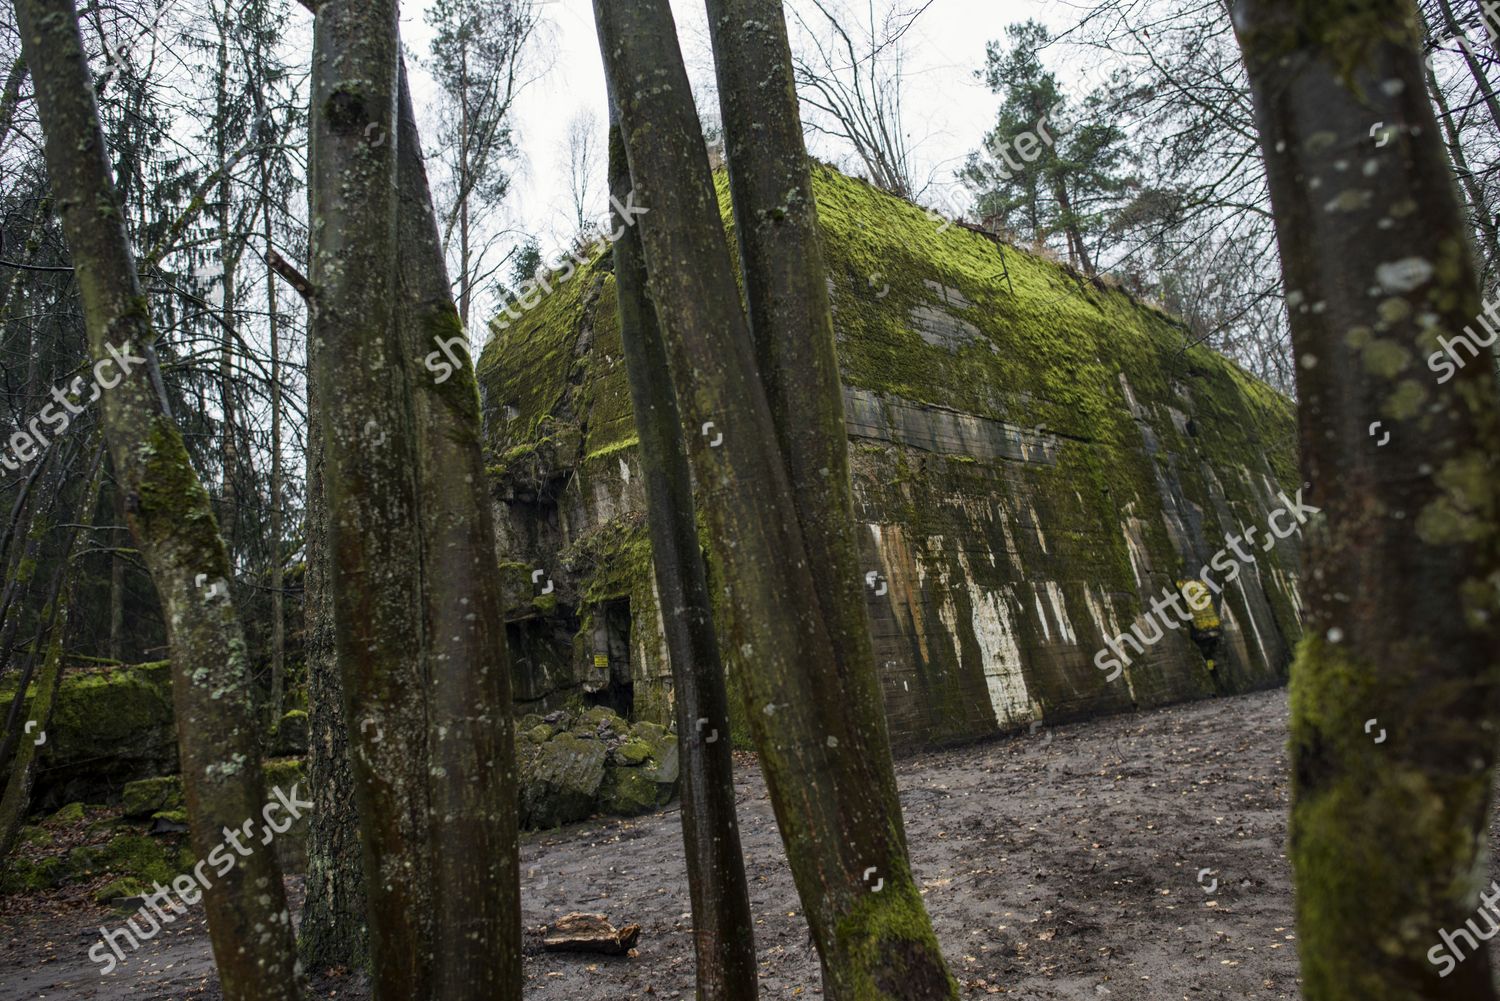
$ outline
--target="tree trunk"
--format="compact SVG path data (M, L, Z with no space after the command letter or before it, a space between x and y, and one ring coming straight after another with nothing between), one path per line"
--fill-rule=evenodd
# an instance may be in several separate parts
M617 213L612 223L620 236L612 244L622 343L639 441L655 575L671 665L681 767L682 825L693 919L699 1001L754 1001L758 997L753 925L736 814L727 691L712 618L712 607L698 534L688 461L682 442L680 416L660 329L647 290L647 272L639 232ZM617 204L630 204L631 179L618 124L612 121L609 139L609 186Z
M309 725L309 782L314 803L309 822L307 891L300 929L302 961L306 967L321 969L338 966L364 970L369 969L369 946L354 783L335 644L327 544L327 510L323 488L322 408L314 380L308 379L307 412L305 628L304 653L308 683ZM309 373L318 367L316 340L307 340Z
M868 763L871 797L881 799L893 833L884 858L870 859L883 870L907 871L905 837L890 750L883 695L872 645L854 526L845 417L822 244L782 5L774 0L709 0L708 8L741 264L760 380L765 388L808 557L807 567L832 644L839 696L821 704L824 732L840 734L840 748ZM929 925L924 942L915 927L928 925L920 909L908 947L940 970L945 964ZM899 891L920 896L915 886Z
M874 762L848 749L858 746L852 718L836 708L843 699L833 641L812 577L791 484L743 312L696 115L667 0L623 4L595 0L595 18L638 199L649 210L639 222L655 304L689 438L704 510L726 584L721 645L737 657L732 666L804 908L825 967L825 993L834 999L950 998L957 990L932 948L932 935L904 853L899 817L887 808L888 761Z
M2 148L14 124L15 110L19 100L20 89L27 72L26 64L23 58L18 57L12 63L8 71L3 89L0 89L0 148Z
M236 324L237 288L236 277L239 255L231 232L232 178L228 169L227 86L229 63L227 34L229 10L227 3L224 11L212 10L218 29L219 72L214 134L219 172L218 193L219 254L222 271L222 301L220 311L221 338L219 364L219 386L221 410L221 454L220 519L232 573L238 549L239 508L235 476L238 460L234 368L234 336Z
M1472 219L1483 237L1482 258L1479 262L1481 275L1487 273L1500 246L1500 234L1497 230L1494 214L1489 210L1487 194L1470 166L1457 125L1453 118L1435 72L1429 67L1426 71L1426 82L1438 112L1438 120L1443 129L1455 173L1468 197Z
M128 529L119 528L109 533L114 547L110 557L109 621L108 657L118 663L124 663L124 613L126 561L119 550L129 547ZM115 511L123 512L123 502L115 505Z
M482 457L479 399L464 328L452 295L421 152L420 141L404 70L401 75L398 132L399 263L398 326L412 379L428 656L430 665L428 734L434 919L433 996L448 1001L520 999L522 981L516 774L509 668L493 515ZM462 343L456 373L439 385L422 363L435 349Z
M271 402L270 549L271 632L269 717L272 727L278 726L283 712L285 678L284 563L282 491L282 418L280 330L275 273L267 268L267 309L270 344L270 386ZM268 197L263 206L263 234L267 248L272 246L271 204ZM270 185L264 158L261 173L262 191L268 193Z
M1497 721L1500 556L1496 520L1500 423L1493 358L1480 347L1458 367L1447 350L1482 310L1464 221L1424 83L1416 12L1409 0L1319 5L1271 0L1237 0L1233 14L1252 83L1289 297L1307 305L1290 311L1297 356L1302 468L1321 516L1314 516L1305 546L1308 629L1292 673L1290 852L1295 869L1304 997L1308 999L1494 999L1489 953L1450 957L1444 934L1479 923ZM1400 126L1391 143L1371 150L1370 125L1381 121ZM1348 171L1346 158L1357 148L1364 170Z
M395 0L324 0L317 4L313 55L310 190L313 241L309 275L314 289L308 339L317 341L315 380L320 401L334 627L360 824L376 1000L420 1001L431 996L434 983L425 664L420 536L409 382L396 329L396 117L399 52Z
M128 521L158 588L168 628L181 765L195 848L201 858L220 847L221 831L256 822L266 805L250 671L243 636L227 587L229 564L207 495L158 393L149 308L141 291L115 191L72 0L16 0L24 54L33 76L49 174L77 272L89 344L99 369L119 380L102 395L103 421L113 463L125 493ZM254 851L206 887L203 896L223 993L228 1001L291 1001L301 994L280 869L273 851Z

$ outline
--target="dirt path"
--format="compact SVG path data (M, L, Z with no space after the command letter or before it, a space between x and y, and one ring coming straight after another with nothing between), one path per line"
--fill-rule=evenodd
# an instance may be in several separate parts
M1029 736L903 760L898 767L913 862L951 966L967 998L994 995L1027 1001L1109 998L1113 1001L1298 997L1289 867L1284 854L1286 802L1286 693L1270 692L1067 726ZM527 996L542 1001L612 1001L693 998L693 959L676 808L636 820L584 824L526 839L522 850ZM0 1001L43 998L138 999L218 998L202 923L168 930L106 978L85 957L102 924L119 920L91 902L49 898L31 912L0 918ZM752 767L740 768L739 806L761 963L761 997L782 999L820 996L816 964L762 783ZM642 924L637 956L621 960L541 954L535 929L568 910L602 911L616 923ZM353 977L319 983L317 997L364 997Z

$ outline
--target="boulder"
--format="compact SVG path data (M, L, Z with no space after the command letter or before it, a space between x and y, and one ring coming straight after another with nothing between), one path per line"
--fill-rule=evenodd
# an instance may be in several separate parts
M299 709L293 709L286 712L279 721L272 741L270 745L276 754L284 756L304 755L308 748L309 719L306 711Z
M599 797L599 812L615 816L634 816L650 812L658 806L659 786L644 768L610 765L606 770Z
M564 732L536 747L535 756L525 763L522 774L521 803L522 824L534 828L553 827L588 817L594 810L595 798L603 782L607 749L602 742L582 737L572 732Z
M184 794L180 776L164 776L133 781L126 784L122 793L123 813L126 818L135 819L149 817L160 811L172 811L184 808Z

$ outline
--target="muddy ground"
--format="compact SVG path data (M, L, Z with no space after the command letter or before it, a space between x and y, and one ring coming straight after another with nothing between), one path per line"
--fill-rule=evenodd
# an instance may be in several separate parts
M963 997L1000 996L1029 1001L1297 998L1299 994L1286 835L1286 695L1280 690L1043 730L1030 735L901 760L898 772L915 869ZM525 838L522 849L527 996L541 1001L604 1001L693 998L693 957L677 808L634 820L587 823ZM105 978L85 956L102 926L120 918L77 890L6 903L0 922L0 1000L219 998L200 910L191 926L178 922ZM760 958L762 998L818 997L817 966L762 782L747 757L740 770L739 806ZM538 926L570 910L603 911L616 923L643 926L636 956L614 959L541 953ZM320 979L315 997L356 999L368 996L355 976Z

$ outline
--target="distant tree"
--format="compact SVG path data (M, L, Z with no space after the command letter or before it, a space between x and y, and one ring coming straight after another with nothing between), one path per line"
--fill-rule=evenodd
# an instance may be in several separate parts
M438 190L441 233L454 267L460 316L467 328L471 320L475 294L493 276L496 233L480 224L484 216L494 212L511 188L510 166L517 154L511 113L517 97L534 78L529 45L540 24L538 0L435 0L424 16L435 32L427 64L440 87L439 125L434 146L444 177Z
M1069 261L1089 275L1095 273L1099 243L1109 231L1112 216L1135 181L1126 172L1130 159L1124 133L1108 122L1102 94L1088 94L1081 108L1072 111L1055 74L1044 67L1039 54L1052 40L1048 29L1033 20L1008 27L1009 49L991 42L982 76L992 91L1003 98L997 121L981 150L971 154L960 176L977 194L977 214L984 219L997 218L1012 231L1028 232L1034 241L1043 245L1054 232L1063 236Z
M806 120L807 131L843 141L851 147L874 185L904 197L913 197L917 188L903 109L906 35L935 0L909 5L894 2L870 3L865 9L837 0L809 0L809 13L800 4L787 7L800 30L794 53L795 85L802 101L811 111Z
M603 150L600 144L606 133L591 110L586 110L574 116L569 125L564 144L567 161L568 192L573 213L572 223L575 237L590 237L597 224L595 197Z

